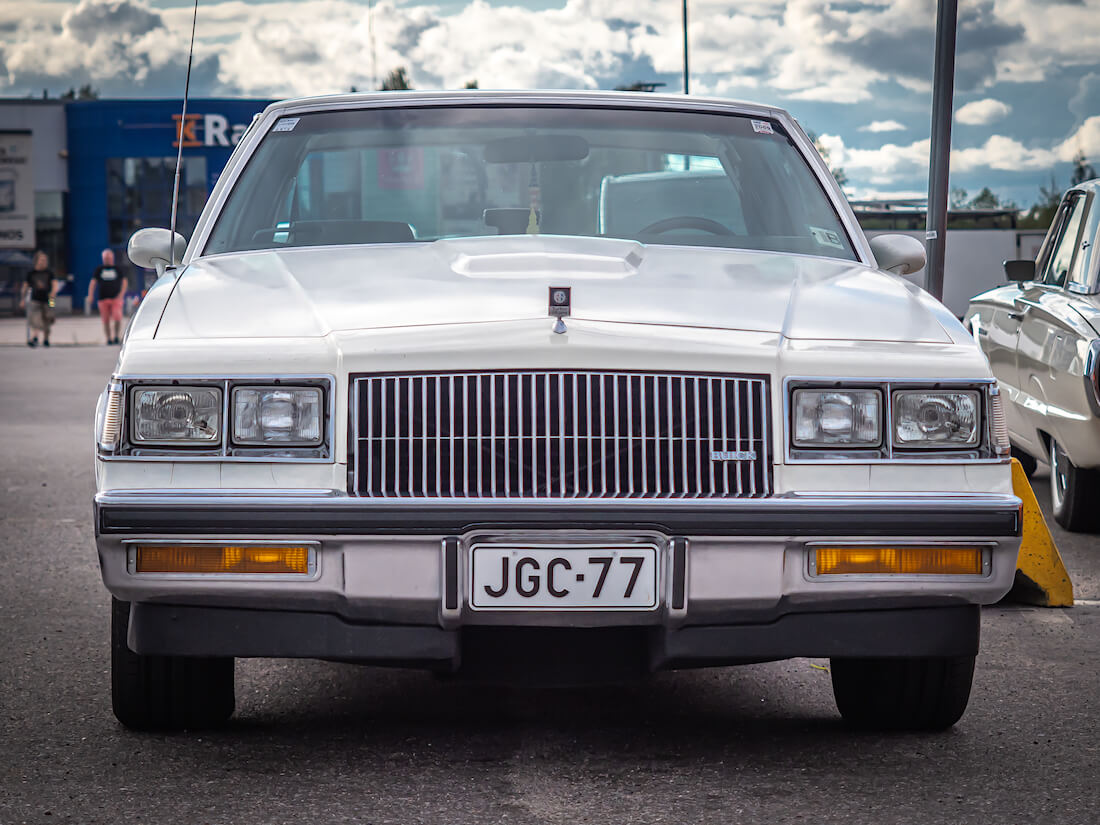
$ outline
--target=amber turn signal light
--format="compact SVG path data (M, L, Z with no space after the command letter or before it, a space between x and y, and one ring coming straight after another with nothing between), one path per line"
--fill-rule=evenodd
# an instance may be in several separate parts
M815 547L816 575L872 574L929 575L979 575L983 572L982 549L977 547L889 547L853 546L849 547Z
M170 545L140 545L136 547L134 570L137 573L228 574L309 574L309 548L302 546L266 546Z

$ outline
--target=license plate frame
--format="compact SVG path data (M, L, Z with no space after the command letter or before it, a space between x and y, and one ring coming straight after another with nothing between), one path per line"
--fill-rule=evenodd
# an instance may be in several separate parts
M617 612L650 613L658 610L662 603L662 548L655 542L534 543L536 542L475 542L469 545L467 555L467 606L474 611L546 613L565 612ZM537 592L530 595L520 592L520 584L531 590L533 578L537 578ZM487 586L502 593L497 597L486 591ZM606 568L602 588L598 588L600 575ZM568 591L568 595L556 595L553 591ZM503 590L506 573L509 584ZM525 559L535 563L521 564ZM502 559L510 562L502 566Z

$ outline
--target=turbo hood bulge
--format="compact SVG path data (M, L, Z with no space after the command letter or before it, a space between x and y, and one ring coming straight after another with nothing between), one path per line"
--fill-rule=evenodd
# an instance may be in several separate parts
M822 257L700 247L647 245L630 241L595 238L510 236L437 241L433 243L300 248L199 257L182 271L157 325L156 338L175 339L319 337L333 332L449 324L474 324L548 318L548 287L572 286L572 317L582 320L768 332L795 339L953 343L943 325L946 311L918 289L894 277L858 263Z

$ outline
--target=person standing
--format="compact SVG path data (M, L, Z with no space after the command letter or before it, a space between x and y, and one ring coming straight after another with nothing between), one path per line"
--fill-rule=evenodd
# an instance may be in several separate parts
M20 309L27 308L28 326L28 346L34 347L38 345L38 332L42 333L44 346L50 346L49 334L55 319L52 302L62 283L56 279L48 267L48 257L45 252L37 251L34 257L34 268L28 273L22 298L20 302Z
M86 305L90 307L97 284L99 290L98 305L106 339L108 345L120 343L124 296L126 291L127 279L115 266L114 252L108 248L101 252L102 265L97 267L90 282Z

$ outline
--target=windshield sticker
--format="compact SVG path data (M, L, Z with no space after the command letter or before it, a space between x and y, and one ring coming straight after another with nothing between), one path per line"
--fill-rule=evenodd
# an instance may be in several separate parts
M277 122L273 128L272 132L289 132L293 130L299 121L299 118L282 118Z
M751 124L753 129L756 133L772 135L774 132L772 125L767 121L752 119Z
M840 235L834 231L811 226L809 228L812 236L818 244L842 249L844 245Z

